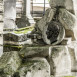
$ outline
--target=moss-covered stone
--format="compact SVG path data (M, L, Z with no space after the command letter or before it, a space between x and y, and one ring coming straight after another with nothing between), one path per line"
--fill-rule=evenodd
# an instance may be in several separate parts
M1 74L4 75L5 75L5 77L8 75L13 75L16 71L20 65L21 64L21 60L18 54L18 52L14 51L10 52L4 52L4 53L0 59L0 74L1 72L0 76Z
M28 46L24 45L24 46L19 52L19 54L23 57L45 57L49 55L49 49L52 47L50 46L39 46L41 45L33 46Z
M24 62L22 65L14 75L14 77L49 77L50 75L50 66L47 61L46 59L42 58L31 58L33 59L28 59L25 61Z

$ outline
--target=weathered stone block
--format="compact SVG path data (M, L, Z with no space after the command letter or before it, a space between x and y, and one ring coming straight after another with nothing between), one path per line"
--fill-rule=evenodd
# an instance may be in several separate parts
M59 20L65 28L66 30L66 37L72 37L72 40L77 40L77 20L76 16L71 13L65 9L60 9L59 12Z
M55 77L60 76L58 77L63 76L70 76L71 74L71 60L70 55L68 49L68 47L66 46L52 46L49 52L49 61L51 69L51 74L55 76Z
M37 58L28 59L25 61L24 62L22 65L14 75L14 77L49 77L50 75L50 66L46 59L45 58L41 58L35 57Z
M5 77L8 75L13 75L15 73L13 72L17 72L16 71L20 65L21 64L21 60L18 54L18 52L14 51L10 52L4 52L4 53L0 59L0 72L1 74L0 75L5 75Z
M8 33L4 34L4 39L5 41L9 41L20 42L24 41L28 39L27 36L27 34L19 34L11 33ZM9 37L9 38L8 39L8 37Z
M77 4L76 6L77 0L50 0L50 4L51 8L56 8L54 7L58 8L56 7L62 7L66 9L72 13L74 14L76 11L77 6L76 8Z
M72 41L71 44L68 45L68 49L70 54L71 60L71 71L73 72L77 72L77 41Z
M24 45L24 46L19 52L22 57L45 57L49 55L49 48L50 50L51 46L28 46Z

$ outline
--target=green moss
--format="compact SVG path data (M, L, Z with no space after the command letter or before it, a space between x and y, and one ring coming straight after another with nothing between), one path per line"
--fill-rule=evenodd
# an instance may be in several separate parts
M8 45L4 45L4 47L10 47L17 48L21 48L24 47L20 45L20 46Z
M14 33L19 34L23 33L24 34L28 32L28 31L32 31L34 28L34 26L30 26L28 27L22 28L15 31L14 32Z

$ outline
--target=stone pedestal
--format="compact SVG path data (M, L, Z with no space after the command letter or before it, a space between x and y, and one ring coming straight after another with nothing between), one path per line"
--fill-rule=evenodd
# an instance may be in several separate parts
M69 46L65 45L60 46L62 45L57 45L55 46L27 46L29 47L25 46L23 47L19 53L20 53L21 57L29 58L38 57L46 57L44 58L49 57L47 59L50 65L51 73L51 75L55 76L56 77L60 76L58 77L63 76L70 76L71 74L71 59L70 54L68 48L68 47Z
M15 21L16 17L16 0L4 0L4 30L7 31L9 30L7 29L11 30L14 30L16 27Z
M3 53L3 26L4 28L3 18L4 6L3 0L1 0L0 3L0 58Z

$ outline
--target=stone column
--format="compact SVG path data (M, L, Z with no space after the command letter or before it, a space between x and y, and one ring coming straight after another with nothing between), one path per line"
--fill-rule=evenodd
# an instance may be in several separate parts
M4 27L3 20L3 13L4 9L3 4L3 0L0 0L0 58L3 53L3 25Z
M25 3L26 7L26 10L25 8L26 12L26 17L27 17L30 24L30 25L35 23L32 17L30 12L31 6L31 0L26 0L26 5Z
M20 28L33 25L34 23L35 25L35 22L31 15L30 11L31 7L31 0L23 0L23 12L21 18L17 20L17 24L18 28Z
M9 29L11 30L15 29L16 25L15 26L16 13L16 0L4 0L4 30Z

